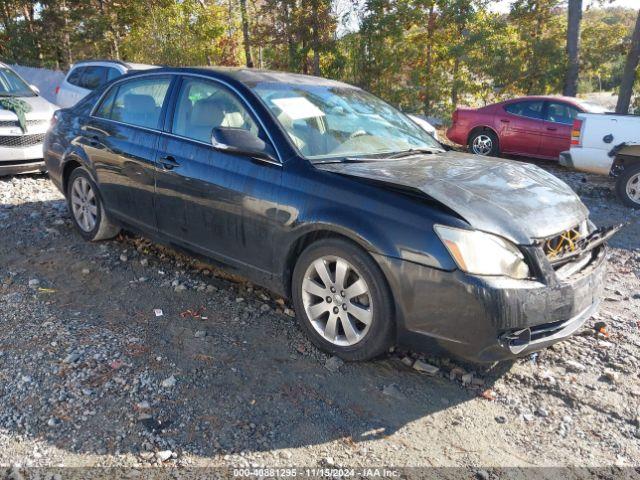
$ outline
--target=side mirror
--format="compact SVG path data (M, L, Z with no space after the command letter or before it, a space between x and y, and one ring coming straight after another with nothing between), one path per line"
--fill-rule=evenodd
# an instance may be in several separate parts
M274 154L272 147L255 135L249 131L241 128L233 127L217 127L213 129L211 137L212 144L216 149L260 159L275 161Z
M30 89L35 93L38 95L40 95L40 91L38 87L34 85L30 85Z

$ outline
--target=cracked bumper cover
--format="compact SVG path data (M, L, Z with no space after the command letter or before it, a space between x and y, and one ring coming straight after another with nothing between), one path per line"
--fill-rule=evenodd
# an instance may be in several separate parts
M444 271L389 257L376 256L389 280L399 314L398 343L421 349L441 349L468 360L476 362L489 362L517 357L543 348L571 335L596 311L601 298L606 267L606 246L602 245L594 253L593 259L582 271L556 285L548 285L535 280L519 280L502 277L485 277L470 275L460 271ZM523 342L508 339L523 333L530 336Z

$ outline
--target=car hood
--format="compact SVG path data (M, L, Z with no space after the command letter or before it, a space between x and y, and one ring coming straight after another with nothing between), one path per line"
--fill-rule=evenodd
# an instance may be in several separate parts
M537 239L552 236L577 225L588 217L588 211L579 198L568 185L553 175L533 165L514 161L501 160L454 152L446 152L441 154L431 154L417 155L401 159L378 159L368 162L315 164L316 168L339 174L368 179L386 184L417 190L454 211L476 229L505 237L518 244L531 244Z
M26 120L45 120L49 121L57 107L40 96L33 96L31 97L10 97L13 98L17 98L27 103L31 108L31 110L25 114ZM16 120L17 118L16 114L12 111L3 109L0 106L0 120Z

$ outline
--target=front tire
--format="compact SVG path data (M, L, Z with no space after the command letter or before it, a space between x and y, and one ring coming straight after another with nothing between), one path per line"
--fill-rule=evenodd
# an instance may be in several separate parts
M67 190L67 198L69 209L77 229L84 239L90 241L96 241L108 239L115 237L121 229L109 219L104 209L97 185L94 183L89 174L84 168L79 167L72 171L68 181Z
M640 163L625 168L620 176L616 180L616 193L621 202L625 205L632 208L640 208Z
M497 136L493 131L484 130L473 133L469 139L468 146L470 151L475 154L483 156L499 156L499 141Z
M393 343L394 323L392 297L383 274L372 258L359 247L341 239L328 239L316 242L303 251L295 266L292 281L292 296L299 325L315 345L322 350L348 361L359 361L372 359L387 351Z

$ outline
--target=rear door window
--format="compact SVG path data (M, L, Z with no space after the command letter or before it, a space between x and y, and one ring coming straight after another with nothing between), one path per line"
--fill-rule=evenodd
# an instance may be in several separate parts
M84 88L81 84L81 79L83 74L86 69L86 67L77 67L72 69L67 78L67 82L75 86L78 86Z
M544 115L542 115L544 103L543 101L532 100L530 101L524 101L507 104L504 108L507 112L512 114L534 119L542 119Z
M87 66L80 80L80 85L81 87L89 90L93 90L106 83L107 79L107 68L100 66Z
M106 82L110 81L122 75L122 74L118 69L110 67L108 67L107 70L107 77Z
M137 126L154 129L158 129L162 109L171 81L170 77L155 77L135 79L115 84L107 93L94 113L95 116Z
M548 102L547 110L544 119L550 122L572 125L574 119L580 111L578 109L568 104L561 102Z

